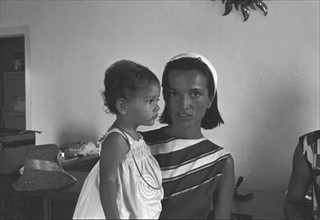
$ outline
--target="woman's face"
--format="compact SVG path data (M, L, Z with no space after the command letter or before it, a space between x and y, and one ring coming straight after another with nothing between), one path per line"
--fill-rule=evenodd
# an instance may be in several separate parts
M201 128L201 122L206 112L207 108L210 108L212 101L208 94L208 90L207 85L208 85L206 76L202 72L198 70L171 70L168 75L168 93L166 103L169 115L174 126L180 127L183 129L192 129L192 128L200 130Z

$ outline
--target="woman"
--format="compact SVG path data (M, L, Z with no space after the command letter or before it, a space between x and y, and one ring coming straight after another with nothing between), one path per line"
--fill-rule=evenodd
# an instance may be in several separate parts
M299 141L295 149L292 164L293 164L286 197L283 207L284 215L286 219L310 219L319 220L320 218L319 206L320 196L320 130L316 130L308 133L299 137ZM311 191L311 199L309 203L305 196L308 195L308 190L310 187Z
M215 219L230 219L234 186L234 164L232 156L221 147L216 145L202 135L201 128L208 129L212 129L223 123L217 104L217 74L212 64L204 57L198 54L188 53L184 53L176 56L169 61L164 70L162 80L163 94L165 102L165 108L160 118L160 122L169 125L159 129L142 133L144 139L150 147L153 154L161 167L163 179L164 197L162 201L162 211L160 215L160 219L172 219L176 218L185 219L206 219L209 215L211 204L213 204L214 214Z

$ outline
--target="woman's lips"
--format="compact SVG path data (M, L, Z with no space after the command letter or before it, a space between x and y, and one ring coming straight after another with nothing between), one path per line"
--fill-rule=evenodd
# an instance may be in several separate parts
M190 115L185 113L178 113L177 115L180 117L184 118L189 117L190 117Z

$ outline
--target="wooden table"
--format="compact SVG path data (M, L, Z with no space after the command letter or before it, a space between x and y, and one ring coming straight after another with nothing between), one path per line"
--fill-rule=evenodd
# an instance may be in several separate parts
M70 170L79 171L90 172L94 165L96 164L100 157L98 156L100 155L89 155L87 156L78 156L78 157L63 161L62 160L62 165L65 170Z

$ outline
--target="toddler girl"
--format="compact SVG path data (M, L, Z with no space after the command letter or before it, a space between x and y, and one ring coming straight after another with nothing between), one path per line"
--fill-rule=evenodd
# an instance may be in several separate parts
M142 137L137 131L138 126L143 125L152 126L158 115L159 108L158 103L160 92L160 83L154 73L144 66L128 60L120 60L111 65L106 71L104 81L105 91L103 92L104 102L109 112L116 115L116 119L106 134L101 141L101 146L100 159L91 171L85 181L79 197L77 203L73 217L75 219L157 219L161 211L161 200L163 197L161 171L157 162L151 154L149 149Z

